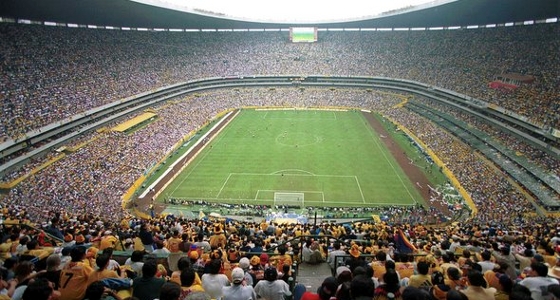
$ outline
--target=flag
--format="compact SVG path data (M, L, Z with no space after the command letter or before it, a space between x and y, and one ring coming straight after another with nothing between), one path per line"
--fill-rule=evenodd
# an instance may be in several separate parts
M402 230L398 229L397 233L395 235L395 245L398 252L407 254L416 251L417 249L409 240Z
M204 211L199 211L199 217L198 215L199 219L201 219L205 218L206 215L202 212Z

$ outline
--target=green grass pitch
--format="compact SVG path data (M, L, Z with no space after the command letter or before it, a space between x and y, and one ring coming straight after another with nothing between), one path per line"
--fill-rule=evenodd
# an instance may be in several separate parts
M303 197L305 206L344 206L411 205L422 201L420 195L381 141L379 135L370 126L359 111L294 110L258 110L244 109L178 176L160 196L178 199L199 200L238 204L242 203L273 205L275 193L285 193L289 197Z

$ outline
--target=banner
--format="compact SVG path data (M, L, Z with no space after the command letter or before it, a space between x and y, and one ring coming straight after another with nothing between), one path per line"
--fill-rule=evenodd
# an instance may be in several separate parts
M408 238L401 229L398 229L396 234L395 235L395 247L400 253L404 253L406 254L411 253L417 250L417 248L410 242Z

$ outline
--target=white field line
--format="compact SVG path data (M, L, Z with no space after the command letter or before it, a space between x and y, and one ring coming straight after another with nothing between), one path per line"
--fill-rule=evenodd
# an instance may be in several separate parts
M217 193L216 198L219 198L219 196L224 188L227 184L227 183L232 175L232 173L230 173L223 184L218 192L218 195Z
M357 177L358 176L354 176L355 179L359 190L362 198L362 200L364 204L366 203L365 198L363 192L361 188L361 186Z
M375 130L369 126L365 126L369 123L365 122L364 126L368 128L374 142L379 149L383 156L387 162L391 167L401 183L409 195L411 199L415 202L415 200L409 189L408 189L400 175L398 173L395 167L390 161L387 156L383 148L374 134Z
M186 156L200 143L212 132L214 128L218 126L227 119L230 114L234 113L238 114L239 111L236 112L232 111L225 115L220 121L216 123L212 129L207 132L202 136L199 139L191 148L172 164L168 167L166 171L149 186L140 196L142 198L146 196L148 192L152 190L172 169L177 164ZM167 188L168 185L181 173L188 164L184 164L176 174L169 180L165 184L155 197L156 197ZM227 125L223 127L210 138L210 141L214 139L223 129L228 127ZM201 149L193 155L192 161L205 147L201 147ZM236 117L234 116L229 122L233 121Z

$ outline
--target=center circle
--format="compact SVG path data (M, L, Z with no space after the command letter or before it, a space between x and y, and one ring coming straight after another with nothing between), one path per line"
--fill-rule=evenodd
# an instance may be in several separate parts
M298 146L298 147L311 145L320 142L321 138L315 135L309 133L303 132L284 132L279 135L276 140L279 144L287 146Z

